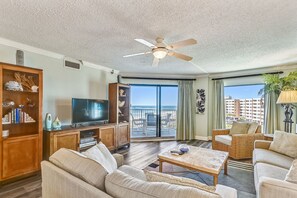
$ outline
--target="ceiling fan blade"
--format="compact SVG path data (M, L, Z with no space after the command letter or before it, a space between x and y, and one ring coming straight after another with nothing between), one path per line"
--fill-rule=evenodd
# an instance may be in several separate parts
M157 67L159 62L159 59L158 58L154 58L152 65L152 67Z
M176 49L187 46L197 44L197 41L194 39L188 39L186 40L181 41L174 43L170 44L165 48L170 49Z
M168 54L169 56L173 56L180 59L187 61L191 61L193 58L189 56L179 53L173 52L169 52Z
M148 52L147 52L132 54L123 56L124 58L136 56L148 54L153 52L150 51Z
M156 46L149 42L143 39L133 39L136 41L147 46L151 48L156 48Z

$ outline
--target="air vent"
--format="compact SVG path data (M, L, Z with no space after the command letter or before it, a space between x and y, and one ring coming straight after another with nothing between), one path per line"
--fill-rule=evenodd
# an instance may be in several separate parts
M64 60L64 66L68 68L80 70L78 69L81 69L82 63L78 60L67 57L65 57Z

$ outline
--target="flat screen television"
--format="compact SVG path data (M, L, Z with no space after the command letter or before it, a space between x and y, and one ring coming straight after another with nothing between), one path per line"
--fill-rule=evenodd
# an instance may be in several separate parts
M84 99L72 98L72 123L75 124L81 123L100 122L104 122L108 121L109 117L109 104L108 100L90 99Z

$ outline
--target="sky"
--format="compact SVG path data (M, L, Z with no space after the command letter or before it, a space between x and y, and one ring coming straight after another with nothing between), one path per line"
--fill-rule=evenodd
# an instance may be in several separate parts
M259 90L263 88L265 86L263 85L245 85L243 86L235 86L225 87L225 96L230 96L234 99L242 99L255 98L259 98L262 97L258 95Z
M134 106L155 106L156 104L156 90L157 88L153 86L131 86L131 104ZM243 86L231 86L225 87L225 96L230 96L235 99L256 98L262 97L258 95L259 90L263 88L264 85L245 85ZM178 91L178 87L162 87L161 90L161 100L162 106L177 106Z
M155 106L156 104L156 87L152 86L131 86L131 104L134 106L144 106L142 105L149 106ZM178 91L178 87L161 87L161 100L162 106L177 106Z

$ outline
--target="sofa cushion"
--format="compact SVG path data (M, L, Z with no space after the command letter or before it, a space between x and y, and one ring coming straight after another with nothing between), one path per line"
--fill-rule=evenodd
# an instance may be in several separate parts
M105 182L106 190L108 194L114 197L121 198L140 198L138 197L145 198L198 198L196 197L203 198L219 198L220 196L216 194L200 190L194 188L170 184L162 182L149 182L140 180L129 175L119 170L117 170L112 173L107 175Z
M256 132L258 128L259 124L255 122L251 122L253 123L250 123L248 130L249 131L246 133L251 134L257 133Z
M254 149L253 154L253 164L260 163L258 162L266 163L280 167L288 169L290 168L293 161L293 160L294 159L289 157L273 151L264 149Z
M287 175L286 176L285 180L289 182L296 183L297 185L297 159L295 159L292 164L290 169Z
M254 174L255 186L258 193L259 182L259 178L262 177L267 177L282 180L284 180L288 171L287 169L276 166L270 164L262 163L256 163L256 165L254 167Z
M119 170L135 178L145 181L147 181L146 176L143 170L130 166L124 165L122 166L117 170Z
M171 184L186 186L197 188L211 193L215 193L216 189L214 186L209 186L195 180L183 177L179 177L171 175L153 171L149 171L145 170L145 175L147 179L147 181L152 182L163 182Z
M228 135L216 135L215 137L215 141L222 143L226 145L232 146L231 145L232 139L232 136Z
M293 158L297 158L297 135L281 131L275 131L274 136L273 142L271 144L269 149L276 152L286 155Z
M230 135L237 134L247 134L248 130L248 129L250 125L249 123L239 122L233 122L232 126L230 130Z
M94 160L101 164L106 170L109 174L110 173L117 169L117 163L115 159L110 152L103 143L100 142L100 143L92 147L83 153L85 155L89 158Z
M60 168L81 179L93 186L94 186L103 191L105 191L105 176L108 174L104 167L103 168L100 164L93 160L88 158L85 156L75 151L70 150L68 149L62 148L57 151L51 156L50 155L49 161Z

